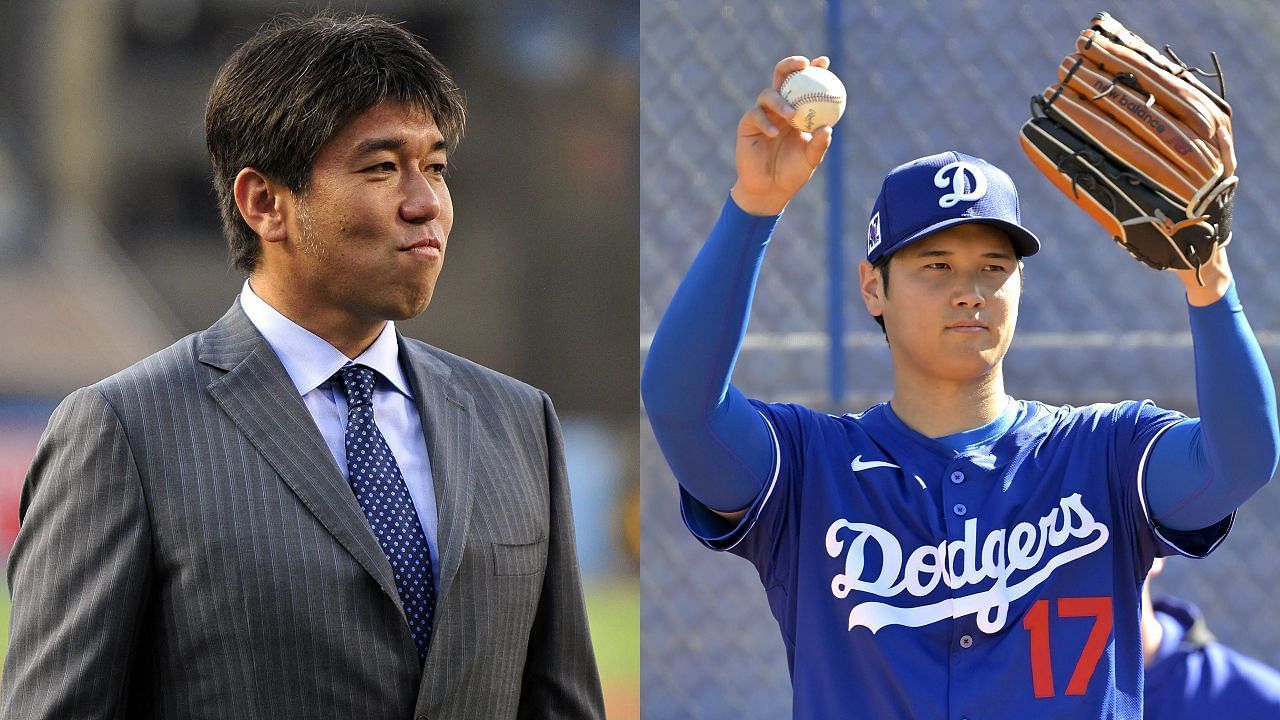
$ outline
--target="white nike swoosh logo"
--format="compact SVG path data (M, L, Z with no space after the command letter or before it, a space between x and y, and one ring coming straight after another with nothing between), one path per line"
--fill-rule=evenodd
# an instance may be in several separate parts
M858 472L879 467L901 469L900 466L886 462L880 461L869 461L863 462L860 454L851 461L851 468L854 472Z

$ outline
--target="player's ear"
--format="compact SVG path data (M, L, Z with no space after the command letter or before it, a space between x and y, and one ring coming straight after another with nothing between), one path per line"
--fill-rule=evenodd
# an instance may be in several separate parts
M860 292L869 314L873 316L878 316L883 314L885 290L881 275L871 263L864 259L859 264Z
M293 193L286 187L253 168L247 166L238 173L233 186L234 195L239 211L251 229L266 242L281 242L288 238L287 220L293 209Z

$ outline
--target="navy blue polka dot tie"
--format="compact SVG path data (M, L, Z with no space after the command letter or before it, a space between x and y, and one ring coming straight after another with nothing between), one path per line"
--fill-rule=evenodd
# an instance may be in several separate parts
M349 481L383 551L389 559L411 633L417 648L420 662L424 662L431 637L435 607L435 591L432 565L427 542L418 516L395 458L383 435L375 423L372 400L376 373L364 365L347 365L339 372L349 404L349 416L345 439Z

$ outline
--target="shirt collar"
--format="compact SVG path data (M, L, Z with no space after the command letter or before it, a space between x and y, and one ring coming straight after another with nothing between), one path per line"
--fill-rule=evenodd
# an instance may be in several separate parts
M246 279L240 295L241 307L278 357L300 394L305 395L325 382L348 363L363 364L373 369L389 381L393 387L406 396L413 398L399 360L398 340L393 322L387 321L375 341L356 359L350 360L327 341L293 322L255 294Z
M1016 402L1012 397L1006 396L1005 408L997 418L990 422L977 428L936 438L937 441L959 452L985 445L1002 436L1014 425L1021 411L1021 403Z

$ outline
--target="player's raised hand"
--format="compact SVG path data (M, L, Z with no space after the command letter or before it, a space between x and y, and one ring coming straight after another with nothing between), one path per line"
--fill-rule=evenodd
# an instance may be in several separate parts
M811 134L799 131L789 123L795 111L778 92L787 76L810 65L827 68L830 60L822 56L811 60L800 56L783 58L774 68L772 86L759 94L754 105L743 116L738 125L735 158L738 178L731 192L735 202L748 213L759 215L779 214L796 192L806 184L830 147L832 135L831 127L821 127Z

